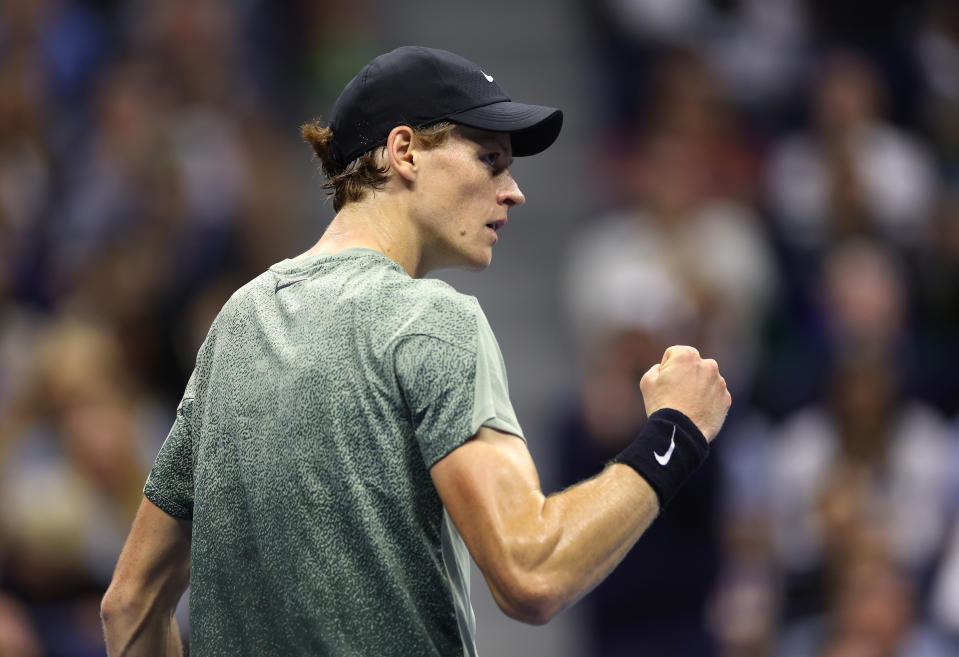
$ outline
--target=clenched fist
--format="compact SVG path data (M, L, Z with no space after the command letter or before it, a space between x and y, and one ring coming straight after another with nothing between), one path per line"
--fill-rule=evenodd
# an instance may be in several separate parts
M649 369L641 379L640 385L644 398L647 416L662 408L672 408L681 412L691 419L710 442L714 438L722 426L731 403L731 399L724 378L720 375L717 362L712 359L702 359L695 348L687 346L672 346L665 351L662 361Z

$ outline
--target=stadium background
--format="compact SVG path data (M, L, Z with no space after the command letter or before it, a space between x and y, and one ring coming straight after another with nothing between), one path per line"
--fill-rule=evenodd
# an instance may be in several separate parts
M668 343L688 341L719 360L733 390L734 410L707 466L604 586L544 628L526 628L501 616L474 570L479 649L484 655L954 655L959 634L959 451L959 12L953 2L778 0L488 0L483 3L344 1L270 3L263 0L0 0L0 655L100 655L97 606L138 501L143 478L163 437L210 319L233 290L273 262L308 249L333 214L297 126L328 111L338 90L371 56L401 44L422 44L454 50L481 64L517 100L563 107L566 127L553 149L513 167L528 204L513 211L488 272L438 274L480 300L499 339L509 371L512 397L547 489L554 490L597 471L641 423L636 378Z

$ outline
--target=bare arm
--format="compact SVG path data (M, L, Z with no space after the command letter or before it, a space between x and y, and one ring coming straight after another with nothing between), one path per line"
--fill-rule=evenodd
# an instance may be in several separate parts
M469 441L433 466L431 473L445 507L481 569L499 606L510 616L528 623L544 623L589 591L617 565L657 515L659 507L655 493L633 469L620 463L608 466L600 475L547 498L541 491L536 468L522 439L484 427Z
M487 581L494 597L505 613L524 622L543 624L595 587L612 571L659 513L659 500L651 486L630 466L618 463L607 466L599 475L548 497L542 493L536 469L524 442L517 437L483 426L474 437L432 466L431 475L441 499ZM701 359L693 348L674 347L667 350L662 362L648 370L641 384L648 414L665 407L680 410L696 423L710 441L718 433L731 401L715 361Z
M119 560L111 584L102 601L101 612L109 657L130 657L145 656L180 657L182 652L178 626L173 612L189 581L191 532L191 523L171 517L144 497Z

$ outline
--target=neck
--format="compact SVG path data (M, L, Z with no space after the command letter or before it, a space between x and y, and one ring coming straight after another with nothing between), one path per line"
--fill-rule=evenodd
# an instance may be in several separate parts
M350 203L342 207L319 240L306 254L323 254L334 253L351 248L362 247L379 251L395 261L413 278L423 277L427 272L420 241L411 222L406 219L402 208L396 203L391 204L366 199Z

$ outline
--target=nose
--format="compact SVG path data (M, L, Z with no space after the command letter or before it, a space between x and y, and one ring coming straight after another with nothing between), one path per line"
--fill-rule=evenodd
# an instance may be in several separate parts
M506 170L504 175L505 183L497 194L497 202L502 205L509 207L520 205L525 202L525 196L508 170Z

